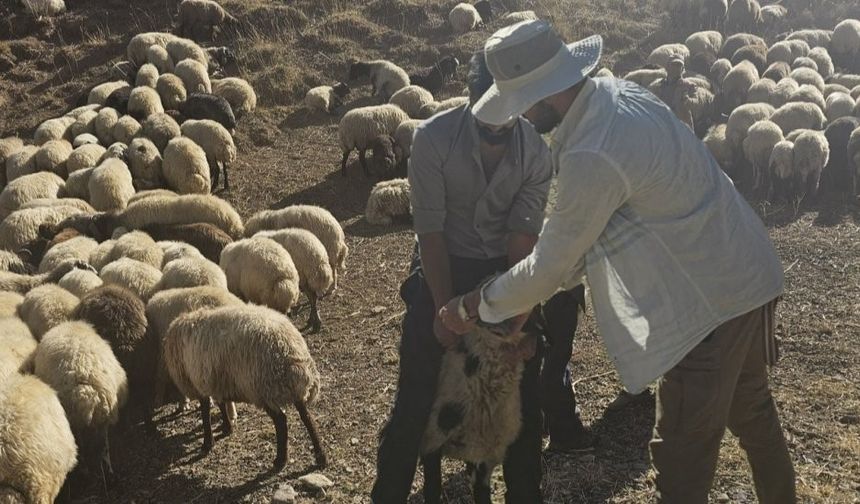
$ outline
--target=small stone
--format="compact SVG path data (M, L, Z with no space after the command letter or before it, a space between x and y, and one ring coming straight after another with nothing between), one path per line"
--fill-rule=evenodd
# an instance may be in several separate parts
M385 306L378 305L371 308L371 312L376 315L378 315L384 312L386 308L385 307Z
M350 439L350 444L354 446L358 444L359 443L359 439L355 437L354 437Z
M288 484L281 484L276 491L272 499L272 504L295 504L298 494L292 486Z
M839 422L845 425L855 425L860 424L860 415L849 414L842 416L839 420Z
M302 476L297 480L306 488L315 491L324 491L335 484L330 479L323 475L318 473L312 473L307 475Z
M722 503L731 501L727 493L724 492L717 495L717 502L721 502Z

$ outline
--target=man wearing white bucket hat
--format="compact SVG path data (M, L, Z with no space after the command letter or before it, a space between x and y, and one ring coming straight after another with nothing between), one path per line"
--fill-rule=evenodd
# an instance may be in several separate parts
M498 30L485 44L485 57L496 83L472 106L475 118L490 124L502 124L522 114L543 134L556 130L550 143L559 192L532 253L508 271L477 290L455 298L439 311L443 322L453 333L464 334L480 319L494 324L512 318L512 331L522 326L523 314L558 290L587 278L600 332L626 389L636 393L658 379L655 431L650 446L659 501L667 503L706 503L726 426L737 436L748 455L759 500L765 503L795 503L794 471L768 385L767 366L776 363L776 341L773 333L775 304L783 289L783 270L763 224L721 170L700 140L658 98L626 80L587 78L599 62L603 40L597 36L567 45L545 21L527 21Z

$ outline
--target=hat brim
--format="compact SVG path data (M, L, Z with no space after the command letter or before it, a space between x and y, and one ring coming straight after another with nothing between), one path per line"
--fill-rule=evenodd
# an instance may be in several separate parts
M485 123L493 125L503 125L520 116L546 97L556 94L580 82L597 67L602 53L603 38L597 35L566 45L567 50L560 54L559 61L551 72L515 88L506 89L495 83L472 105L472 112L475 118Z

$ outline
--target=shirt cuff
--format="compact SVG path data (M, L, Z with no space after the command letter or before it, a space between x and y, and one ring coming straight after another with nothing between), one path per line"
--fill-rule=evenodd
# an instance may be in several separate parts
M444 231L444 224L446 213L444 210L421 210L413 208L413 228L416 234L421 234Z
M506 317L502 316L495 312L493 308L486 300L486 291L495 281L484 284L480 291L480 302L478 308L478 313L480 320L492 324L497 324L506 320Z

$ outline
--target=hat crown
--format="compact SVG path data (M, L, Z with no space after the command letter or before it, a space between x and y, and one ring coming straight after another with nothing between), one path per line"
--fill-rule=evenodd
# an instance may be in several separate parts
M542 20L528 20L503 28L490 37L485 45L485 54L487 65L495 80L500 81L515 79L531 72L548 62L566 45L547 22Z

